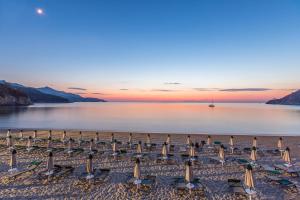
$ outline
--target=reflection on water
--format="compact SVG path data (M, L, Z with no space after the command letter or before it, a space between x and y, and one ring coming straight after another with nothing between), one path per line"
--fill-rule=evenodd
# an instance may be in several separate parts
M189 133L234 134L300 134L300 107L294 106L279 106L259 104L217 104L215 108L209 108L207 104L195 103L74 103L70 104L38 104L28 107L0 107L0 128L42 128L73 129L103 130L118 131L162 132Z

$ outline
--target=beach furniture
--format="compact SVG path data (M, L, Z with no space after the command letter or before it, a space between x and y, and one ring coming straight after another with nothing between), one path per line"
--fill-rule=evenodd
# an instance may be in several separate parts
M32 161L28 166L26 169L20 170L20 169L14 173L10 173L9 175L4 177L5 182L7 182L7 183L18 178L19 177L23 175L27 175L36 170L36 168L43 162L41 161Z
M275 184L278 185L284 189L288 191L293 193L297 193L298 191L297 187L294 183L287 179L276 176L268 175L265 176L267 181Z
M173 158L174 155L173 154L169 154L168 145L166 141L162 146L162 149L161 154L158 154L156 159L156 163L169 164L175 164L175 160Z
M269 165L265 165L267 164L263 165L260 165L260 168L268 175L280 175L282 174L282 170L274 169L276 168Z
M296 168L295 166L290 166L288 167L284 164L275 164L274 167L275 169L280 170L281 170L287 174L291 176L298 177L299 177L300 172L300 168Z
M135 161L134 169L133 170L133 174L129 174L127 178L126 184L130 187L134 187L139 190L141 189L142 190L149 189L156 181L156 177L154 176L149 175L143 176L141 174L140 160L138 157Z
M254 181L252 173L252 166L250 165L248 165L245 172L244 179L245 190L246 192L249 196L250 200L251 200L252 196L256 195L256 192L254 188Z
M229 191L235 195L239 195L246 196L247 193L246 192L244 186L241 181L240 179L228 179L228 181Z
M172 185L179 194L194 193L199 193L200 195L204 195L204 187L200 181L199 178L194 178L193 175L192 164L190 161L186 161L188 162L185 162L185 172L183 177L175 177L173 181Z

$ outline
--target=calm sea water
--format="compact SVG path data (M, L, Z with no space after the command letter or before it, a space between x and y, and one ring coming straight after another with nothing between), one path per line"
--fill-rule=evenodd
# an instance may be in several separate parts
M209 108L208 104L202 103L117 103L83 103L61 104L37 104L32 106L19 108L5 107L0 108L0 128L23 128L52 129L70 129L118 131L157 132L188 133L232 134L291 135L300 135L300 106L282 106L253 103L248 104L244 103L217 103L215 108Z

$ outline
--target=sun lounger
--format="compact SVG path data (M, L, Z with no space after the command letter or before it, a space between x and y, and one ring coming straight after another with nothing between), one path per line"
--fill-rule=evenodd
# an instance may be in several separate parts
M178 194L183 195L189 193L196 193L202 196L204 195L204 187L198 178L194 178L191 182L191 184L195 187L191 188L188 188L187 185L187 181L186 183L184 177L175 177L173 181L172 185L177 192Z
M41 161L34 161L29 164L28 168L25 169L9 175L4 178L5 179L8 181L12 180L12 179L14 180L20 176L30 172L32 172L43 162Z
M268 165L262 165L260 166L267 174L274 175L278 175L282 174L282 171L275 169L276 168Z
M275 169L278 169L282 170L286 173L290 175L290 176L299 177L300 170L299 168L291 167L287 167L283 165L279 164L276 164L274 165Z
M276 176L272 176L266 175L268 176L265 176L267 180L268 181L279 185L285 189L291 192L298 192L297 186L292 182L287 179L278 177Z
M241 195L245 197L246 197L247 194L245 190L244 186L241 181L242 180L236 179L228 179L228 182L229 190L232 194L237 195Z
M93 183L93 184L102 183L105 181L109 174L110 173L110 169L102 168L94 168L93 173L92 172L93 177L89 179L87 179L87 177L88 173L86 172L81 173L78 177L78 181L80 181L75 185L81 185Z

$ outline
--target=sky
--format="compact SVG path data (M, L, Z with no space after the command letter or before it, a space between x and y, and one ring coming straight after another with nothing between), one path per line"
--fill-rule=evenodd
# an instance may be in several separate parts
M34 87L48 86L86 96L102 98L111 101L187 101L258 102L281 97L300 88L300 1L296 0L153 0L28 0L24 1L14 0L0 0L0 78L10 82L15 82Z

